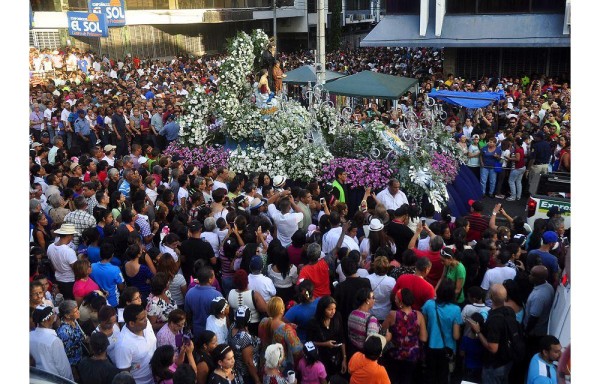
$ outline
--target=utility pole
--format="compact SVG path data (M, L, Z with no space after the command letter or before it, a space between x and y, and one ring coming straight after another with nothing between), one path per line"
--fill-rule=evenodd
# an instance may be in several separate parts
M278 46L277 45L277 13L276 15L277 0L273 0L273 35L275 46L275 50L274 57L277 57Z
M322 85L325 83L325 61L326 63L325 54L325 0L318 0L317 7L317 37L316 64L317 84Z

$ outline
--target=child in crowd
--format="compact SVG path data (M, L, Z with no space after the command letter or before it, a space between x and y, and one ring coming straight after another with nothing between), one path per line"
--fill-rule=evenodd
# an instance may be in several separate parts
M206 329L214 332L217 337L218 344L222 344L227 342L228 329L228 325L229 305L226 299L222 297L217 297L212 300L211 307L211 315L207 318L206 323Z
M301 359L298 364L298 372L300 377L299 384L326 384L327 382L326 378L327 374L324 365L319 359L318 350L312 341L309 341L304 344L303 351L304 356Z

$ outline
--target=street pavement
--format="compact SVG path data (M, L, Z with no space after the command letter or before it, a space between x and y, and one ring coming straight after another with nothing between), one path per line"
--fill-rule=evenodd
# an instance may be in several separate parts
M496 204L501 203L504 210L512 217L521 216L526 220L526 207L528 199L524 197L518 201L506 201L506 199L491 198L489 197L485 196L480 200L484 206L484 215L491 215L493 209ZM507 224L506 220L504 219L502 215L498 215L496 221L497 225Z

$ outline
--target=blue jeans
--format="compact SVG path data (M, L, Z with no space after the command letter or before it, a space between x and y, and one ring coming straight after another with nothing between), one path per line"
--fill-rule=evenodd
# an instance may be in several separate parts
M510 189L511 197L515 197L517 199L521 199L522 189L522 179L524 174L526 170L526 167L521 167L523 168L511 170L509 177L509 181L508 181Z
M505 365L496 368L492 367L483 367L482 372L482 384L508 384L509 374L513 364L514 363L510 362Z
M493 167L489 168L483 166L481 169L480 181L482 189L483 194L486 195L486 186L488 179L490 184L489 189L489 195L493 195L495 191L496 181L497 175Z
M222 277L221 282L221 290L222 288L223 297L228 297L229 291L231 291L234 287L233 281L233 277Z

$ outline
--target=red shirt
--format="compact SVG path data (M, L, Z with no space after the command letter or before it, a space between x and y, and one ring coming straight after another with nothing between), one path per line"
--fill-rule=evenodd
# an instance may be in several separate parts
M313 294L315 298L331 295L331 292L329 286L329 267L324 259L320 259L316 264L312 265L305 265L300 271L298 279L298 283L305 279L312 281L315 287L314 288Z
M424 251L415 248L413 251L417 257L427 257L431 261L432 265L430 272L424 279L432 285L436 286L438 281L441 279L443 271L444 266L441 260L440 251L434 252L430 250Z
M410 289L414 296L415 300L411 307L415 310L421 310L421 308L426 301L435 297L435 291L433 286L422 277L412 274L407 274L399 276L392 291L394 297L398 291L405 288Z
M482 232L489 228L489 222L490 218L488 216L484 216L476 212L471 212L467 217L468 222L469 220L470 228L467 234L467 243L473 240L480 241L481 239Z

